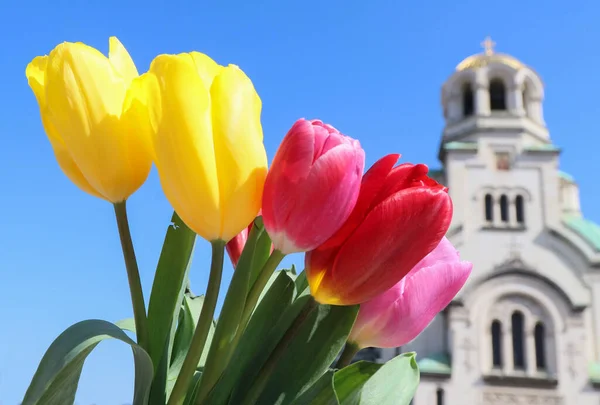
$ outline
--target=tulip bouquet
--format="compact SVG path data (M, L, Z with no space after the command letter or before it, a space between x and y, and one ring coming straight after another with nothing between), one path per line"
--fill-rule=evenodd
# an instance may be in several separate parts
M409 404L420 379L414 353L405 353L384 364L351 361L361 347L397 347L414 339L460 290L470 273L472 264L460 261L458 253L444 236L452 218L452 205L447 189L428 177L425 164L396 164L400 155L392 154L379 159L364 175L365 153L358 142L319 120L298 120L284 137L268 169L260 118L262 103L250 80L237 65L221 66L200 52L156 56L148 72L141 75L121 42L112 37L108 57L83 43L61 43L46 56L36 57L26 68L27 79L39 105L42 123L62 171L78 188L113 205L131 292L133 318L115 323L90 319L71 326L54 341L44 355L24 397L23 405L73 405L81 370L88 354L104 339L117 339L131 347L135 366L134 405L367 404ZM145 181L154 163L164 192L174 211L156 269L147 310L127 218L126 201ZM188 289L188 270L198 235L213 246L206 294L197 296ZM222 307L215 318L225 252L229 254L235 270ZM305 270L276 269L287 254L305 252Z

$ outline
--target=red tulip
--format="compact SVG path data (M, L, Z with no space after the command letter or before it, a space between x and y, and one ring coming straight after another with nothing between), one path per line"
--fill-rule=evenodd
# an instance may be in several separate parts
M439 245L413 268L401 281L382 294L368 301L361 304L358 316L348 339L360 348L371 347L389 348L402 346L408 343L418 336L440 311L448 305L464 285L472 271L472 263L460 260L458 252L447 239L443 238Z
M254 223L251 223L248 227L243 230L226 244L226 249L231 261L234 268L236 267L243 250L248 238L249 233Z
M343 305L359 304L369 300L389 289L402 279L414 266L437 246L449 227L452 215L452 203L446 188L427 176L428 168L422 164L404 164L394 167L400 155L392 154L377 161L363 177L359 197L352 213L343 226L325 243L307 254L305 260L307 276L312 294L317 301L324 304Z
M248 227L243 230L226 244L226 249L231 261L234 268L237 267L237 264L242 253L249 236L251 230L254 223L254 220ZM258 216L262 215L262 211L259 211ZM273 250L273 246L271 244L271 254Z
M333 235L347 219L355 205L359 192L365 157L364 152L358 141L343 135L333 127L316 120L310 121L301 118L292 127L283 140L276 154L266 179L263 196L262 213L265 227L271 238L275 248L286 254L314 249Z

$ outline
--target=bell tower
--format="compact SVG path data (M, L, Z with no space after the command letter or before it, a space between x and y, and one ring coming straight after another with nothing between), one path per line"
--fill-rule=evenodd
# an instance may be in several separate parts
M482 42L483 52L468 57L459 63L442 87L441 101L445 121L439 151L439 158L444 168L442 181L448 184L456 208L451 231L462 229L465 239L471 234L492 230L516 232L539 231L546 225L560 221L557 170L559 149L552 144L543 114L544 87L540 76L531 68L513 56L495 51L495 42L488 37Z

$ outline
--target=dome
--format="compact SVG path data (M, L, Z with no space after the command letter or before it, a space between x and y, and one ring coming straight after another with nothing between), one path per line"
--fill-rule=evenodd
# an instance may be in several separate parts
M469 69L475 69L483 67L493 63L497 63L506 65L518 70L526 66L517 59L510 55L499 53L495 53L494 50L495 43L488 36L482 43L485 52L467 57L456 66L456 71L461 71Z
M466 58L456 66L456 71L462 71L468 69L475 69L483 67L488 65L492 63L498 63L506 65L511 67L515 69L519 69L524 67L525 65L517 59L509 55L503 54L498 53L498 54L495 53L490 55L486 54L478 54L470 56Z

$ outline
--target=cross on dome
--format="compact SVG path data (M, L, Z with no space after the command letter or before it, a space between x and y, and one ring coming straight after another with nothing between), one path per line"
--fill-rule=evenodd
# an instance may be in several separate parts
M482 41L481 45L484 49L485 56L486 55L493 55L494 53L494 48L496 44L491 38L490 36L487 36L483 42Z

